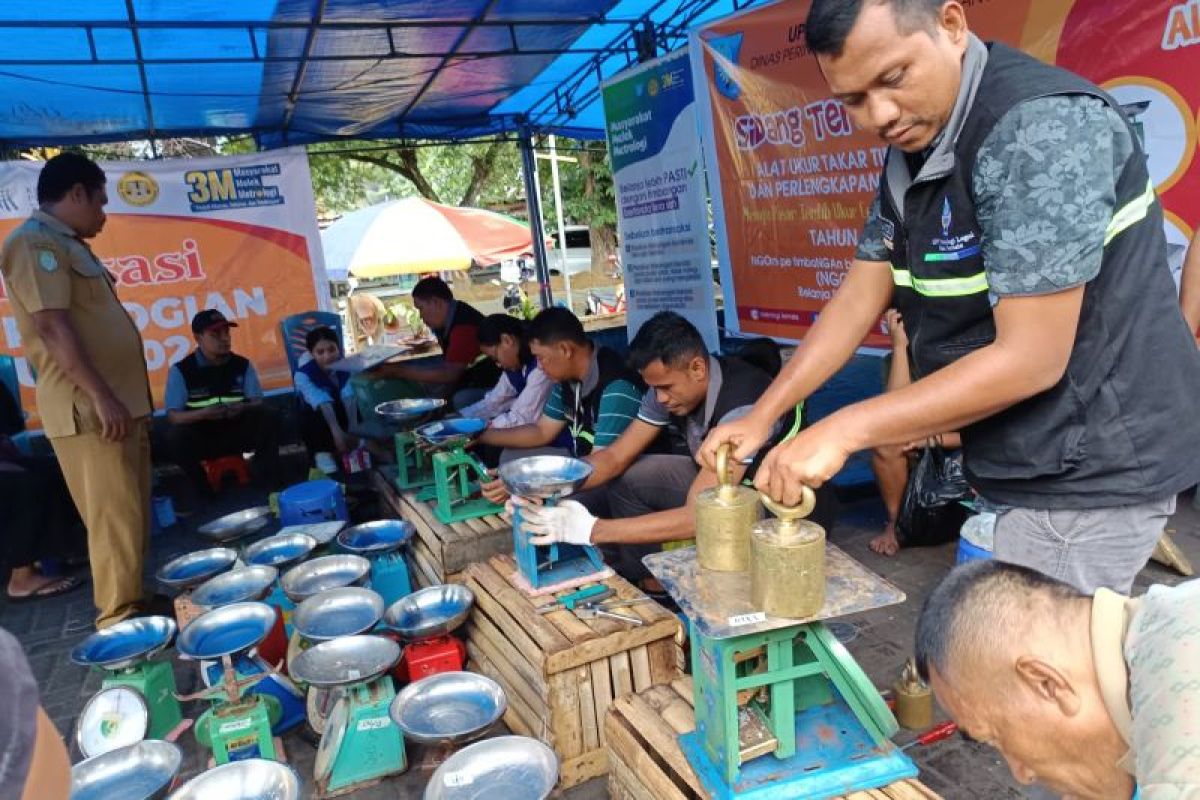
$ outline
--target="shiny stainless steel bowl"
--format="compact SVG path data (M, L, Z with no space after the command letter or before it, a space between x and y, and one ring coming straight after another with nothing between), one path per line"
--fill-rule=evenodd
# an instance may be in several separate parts
M324 545L332 541L341 530L345 527L346 523L339 520L328 521L290 525L280 529L279 534L286 534L303 533L311 536L317 541L318 545Z
M304 533L281 533L256 541L245 548L245 559L249 564L269 566L284 570L307 557L318 544L314 537Z
M90 635L72 650L70 657L73 662L82 666L95 666L110 670L119 670L129 668L151 658L169 645L178 630L175 621L165 616L152 616L127 619Z
M338 544L347 551L368 557L395 550L407 544L416 532L412 523L402 520L378 520L349 527L340 532L337 537Z
M378 404L374 409L376 414L395 424L411 423L445 406L446 400L438 398L410 398L389 401Z
M146 740L87 759L73 766L71 770L71 800L158 800L165 796L182 763L182 752L176 744L158 740Z
M300 800L301 780L290 766L279 762L261 759L249 759L227 763L208 770L193 778L170 796L170 800Z
M460 745L480 738L503 716L507 707L507 699L503 689L493 680L485 676L468 672L447 672L429 676L408 685L394 698L389 709L390 716L407 739L424 744Z
M401 653L400 645L396 642L380 636L359 635L342 637L319 643L295 656L289 663L289 675L296 680L318 688L326 688L370 681L387 671L399 660Z
M181 657L196 660L217 659L225 655L233 655L246 651L260 643L271 631L277 620L277 610L273 607L261 602L244 602L219 607L205 613L191 621L180 633L176 642L176 649Z
M200 607L213 608L238 602L257 601L263 599L269 592L278 575L278 570L271 566L253 565L246 567L234 569L211 578L193 590L191 594L191 601Z
M458 627L468 618L475 597L468 587L457 584L444 584L421 589L393 603L384 614L384 623L406 639L413 640L446 634Z
M168 587L181 590L203 583L210 578L231 568L237 560L237 552L230 548L219 547L191 552L173 559L159 569L156 575L158 581Z
M350 554L341 554L321 557L296 565L283 574L280 580L281 587L289 599L294 603L299 604L309 597L329 589L359 584L365 581L370 571L370 562L361 556Z
M424 792L424 800L482 800L494 798L519 798L523 800L545 800L553 789L558 777L558 759L551 748L536 739L519 736L505 736L485 740L470 745L450 756L434 773Z
M500 466L496 473L510 494L523 497L548 499L564 497L578 490L586 481L593 471L592 466L583 460L560 456L534 456L514 460Z
M227 542L241 538L262 529L269 523L272 513L269 506L259 506L225 515L202 525L196 530L202 535L219 542Z
M295 608L291 618L293 628L308 640L319 642L343 636L357 635L370 630L378 623L384 612L384 602L381 596L372 590L359 587L343 587L323 591L306 599Z

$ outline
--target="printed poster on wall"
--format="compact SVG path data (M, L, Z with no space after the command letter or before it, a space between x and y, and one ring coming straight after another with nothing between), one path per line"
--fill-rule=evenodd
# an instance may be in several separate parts
M803 0L767 5L700 27L692 33L693 66L709 173L728 329L794 340L801 338L845 276L878 181L886 149L872 133L856 129L842 105L832 99L814 58L804 44L803 26L810 3ZM1088 78L1112 94L1129 117L1147 152L1150 172L1165 208L1169 260L1177 283L1185 248L1200 217L1200 174L1193 168L1200 90L1200 0L970 0L964 4L971 29L983 39L1003 41ZM864 344L885 346L889 343L880 326Z
M644 321L660 310L671 309L689 319L701 332L710 351L716 351L719 345L716 321L706 203L707 195L696 126L696 108L687 48L631 68L602 84L609 152L612 164L628 315L628 332L631 339Z
M140 330L156 408L161 409L168 368L196 347L189 321L198 310L215 307L240 326L232 331L234 351L253 361L266 390L290 386L291 378L278 326L283 317L328 306L325 276L307 158L302 148L214 158L100 163L107 176L107 221L103 231L89 244L115 279L118 296ZM36 209L36 183L42 162L0 162L0 237L5 237ZM20 336L3 285L0 281L0 352L17 356L23 408L30 413L29 426L38 427L32 377L22 354Z

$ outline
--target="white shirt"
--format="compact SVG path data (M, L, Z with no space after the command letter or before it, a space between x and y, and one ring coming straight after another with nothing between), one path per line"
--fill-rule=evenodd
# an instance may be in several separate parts
M518 394L506 374L502 374L496 385L479 401L461 410L462 416L489 419L489 427L499 429L511 428L534 423L540 418L544 404L555 385L538 366L527 375L525 388Z

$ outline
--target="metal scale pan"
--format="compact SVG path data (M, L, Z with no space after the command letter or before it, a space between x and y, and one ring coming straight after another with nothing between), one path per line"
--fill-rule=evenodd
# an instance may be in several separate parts
M365 581L370 572L371 562L361 556L350 554L341 554L321 557L296 565L282 575L280 585L289 600L297 604L312 596L329 589L359 584Z
M324 591L310 597L298 605L292 615L292 625L301 636L310 641L317 642L365 633L375 627L385 611L382 597L374 591L358 587L343 587Z
M131 668L151 658L169 645L178 630L175 621L165 616L154 616L128 619L92 634L72 650L70 657L75 664L83 666L93 666L115 671Z
M427 415L444 407L447 402L442 398L410 398L389 401L378 404L375 408L375 413L392 424L402 428L408 427Z
M207 612L196 618L181 631L176 642L176 648L181 657L194 660L213 660L236 655L255 647L269 634L276 623L277 613L274 607L258 602L244 602L223 606Z
M169 588L183 590L197 585L220 573L230 569L237 560L237 552L230 548L219 547L192 552L173 559L159 569L156 575L158 581Z
M467 619L474 601L474 596L471 590L465 586L457 584L445 584L421 589L394 603L384 614L384 624L395 631L406 640L416 640L449 634Z
M547 499L556 499L572 494L584 484L593 471L592 465L579 459L561 456L534 456L513 460L501 466L496 474L510 494L521 497Z
M248 759L228 763L208 770L193 778L172 794L170 800L280 800L300 800L301 782L297 774L290 766L276 761L261 759Z
M220 543L230 542L247 536L264 528L269 523L272 512L268 506L258 506L225 515L202 525L197 530L200 534Z
M319 643L297 655L289 664L289 673L294 679L319 688L332 688L351 684L368 683L386 672L399 660L401 653L400 644L381 636L358 635L342 637Z
M485 676L468 672L446 672L428 676L406 686L394 699L388 713L407 740L429 745L460 745L481 738L506 712L507 700L504 691L495 681Z
M484 420L477 418L458 418L429 423L418 428L413 433L430 448L439 449L449 449L460 445L464 445L486 428L488 423Z
M558 760L551 748L536 739L519 736L502 736L475 743L451 755L434 773L424 793L424 800L484 800L507 797L525 800L543 800L548 797L558 779Z
M165 796L182 763L182 752L176 744L160 740L146 740L87 759L71 767L71 800L158 800Z
M415 528L412 523L401 520L378 520L357 525L344 529L337 537L338 544L349 552L367 557L379 555L398 549L408 543L415 534Z
M319 543L313 536L303 533L280 533L255 542L244 549L247 562L254 565L269 566L284 570L306 558Z
M234 569L214 577L194 589L191 596L192 602L201 607L214 608L239 602L249 602L261 600L268 594L278 575L278 570L272 566L253 565L246 567Z

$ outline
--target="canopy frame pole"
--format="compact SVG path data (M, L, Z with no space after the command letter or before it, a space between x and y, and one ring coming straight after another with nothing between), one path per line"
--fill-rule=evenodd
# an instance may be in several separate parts
M298 104L300 92L315 45L315 40L326 10L327 0L316 0L312 21L307 32L301 60L297 66L291 89L287 97L287 105L282 122L282 132L285 143L289 128Z
M149 90L139 33L133 4L133 0L125 0L126 9L135 56L138 63L137 67L142 90L142 94L147 121L149 137L153 157L158 158L158 151L156 142L157 132Z
M417 92L397 117L398 124L403 124L407 119L409 114L416 106L451 61L461 55L460 50L481 22L485 20L499 0L489 0L486 4L478 13L475 18L465 25L459 33L449 51L443 56L438 64L430 73Z
M553 301L543 225L541 202L538 190L537 168L532 139L532 132L528 125L522 125L519 143L522 161L522 174L526 197L536 271L539 285L539 296L541 306L544 310L553 306Z

